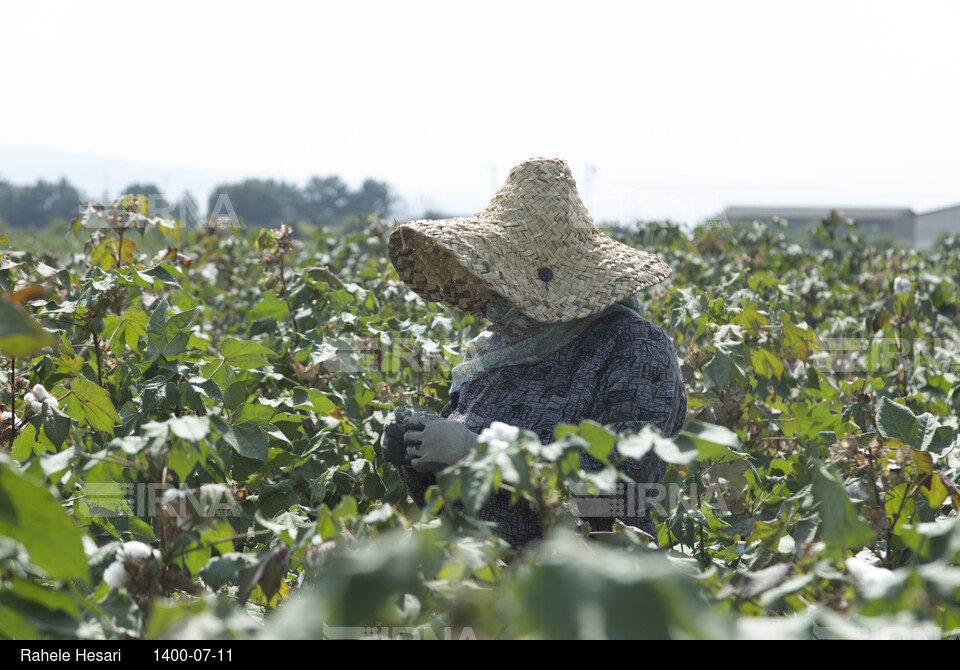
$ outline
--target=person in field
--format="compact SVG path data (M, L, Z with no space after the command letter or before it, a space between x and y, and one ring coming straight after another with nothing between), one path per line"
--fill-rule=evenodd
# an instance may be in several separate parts
M686 415L687 398L674 344L662 328L642 318L635 293L667 278L672 270L655 255L620 244L598 230L580 198L568 164L564 160L536 158L517 165L486 208L471 218L411 221L398 226L389 238L389 256L401 279L423 299L453 306L490 322L487 329L467 344L463 362L453 368L450 400L438 416L398 408L385 427L381 442L383 458L399 467L399 475L410 496L422 508L426 489L436 481L434 473L459 461L475 447L479 433L496 421L532 431L545 443L552 441L555 425L593 420L619 431L635 431L651 421L668 437L680 431ZM496 522L499 536L518 547L542 535L537 513L524 501L511 506L508 492L495 494L478 513L480 519ZM634 498L627 489L610 506L610 513L587 518L593 531L611 530L615 517L656 537L647 500ZM637 483L660 484L667 466L651 451L639 461L626 459L618 467ZM581 456L582 468L597 471L603 465L584 452Z

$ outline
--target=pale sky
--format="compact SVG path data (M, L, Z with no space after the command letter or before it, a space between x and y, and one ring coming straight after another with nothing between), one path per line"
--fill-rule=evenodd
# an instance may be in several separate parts
M453 214L470 214L484 207L513 164L536 155L568 159L585 201L597 221L659 218L692 222L731 204L906 206L919 211L960 203L960 1L650 2L558 1L394 2L62 2L32 0L0 4L0 176L20 182L63 175L85 188L120 187L138 175L72 176L88 155L160 168L172 196L189 187L202 201L216 182L253 176L303 182L311 175L340 175L353 186L368 177L389 182L413 215L429 207ZM42 152L25 156L23 147L75 154L73 161Z

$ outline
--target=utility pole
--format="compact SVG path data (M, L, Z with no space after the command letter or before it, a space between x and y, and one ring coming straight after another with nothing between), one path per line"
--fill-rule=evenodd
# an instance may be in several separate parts
M586 165L585 170L584 190L588 207L593 204L592 197L593 176L597 173L597 169L595 165L591 163Z

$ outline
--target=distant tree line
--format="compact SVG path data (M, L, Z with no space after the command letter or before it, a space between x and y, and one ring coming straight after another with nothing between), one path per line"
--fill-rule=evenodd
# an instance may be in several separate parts
M395 199L386 183L367 179L358 190L352 190L337 176L323 178L312 177L302 189L293 184L271 180L252 179L233 184L224 184L217 187L208 199L208 212L221 214L223 198L227 197L236 214L247 222L262 225L275 225L285 222L307 222L321 226L334 226L342 223L351 216L361 216L367 214L390 215Z
M45 227L50 222L61 219L71 219L77 216L80 199L79 191L62 178L59 182L48 182L40 179L35 185L19 186L0 180L0 218L12 227Z
M208 197L206 212L201 212L198 204L188 192L177 201L169 200L154 183L133 183L121 191L125 194L151 195L151 207L155 212L176 217L191 225L207 215L235 214L249 225L273 226L285 223L305 222L320 226L337 226L350 219L369 214L389 216L396 200L386 183L368 179L354 191L337 176L311 178L303 188L286 182L254 179L218 185ZM0 220L13 227L45 228L49 223L60 220L70 220L77 216L81 198L80 192L64 178L57 182L38 181L35 185L19 186L0 179Z

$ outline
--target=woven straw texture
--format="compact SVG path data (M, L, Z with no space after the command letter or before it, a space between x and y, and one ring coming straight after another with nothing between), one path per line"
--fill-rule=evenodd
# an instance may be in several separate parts
M614 241L597 229L580 198L568 164L560 159L534 158L513 168L508 178L484 210L469 218L411 221L398 226L390 236L389 255L401 279L424 299L453 306L475 316L484 316L493 293L501 295L528 316L542 323L557 323L588 316L668 277L672 270L656 256Z

